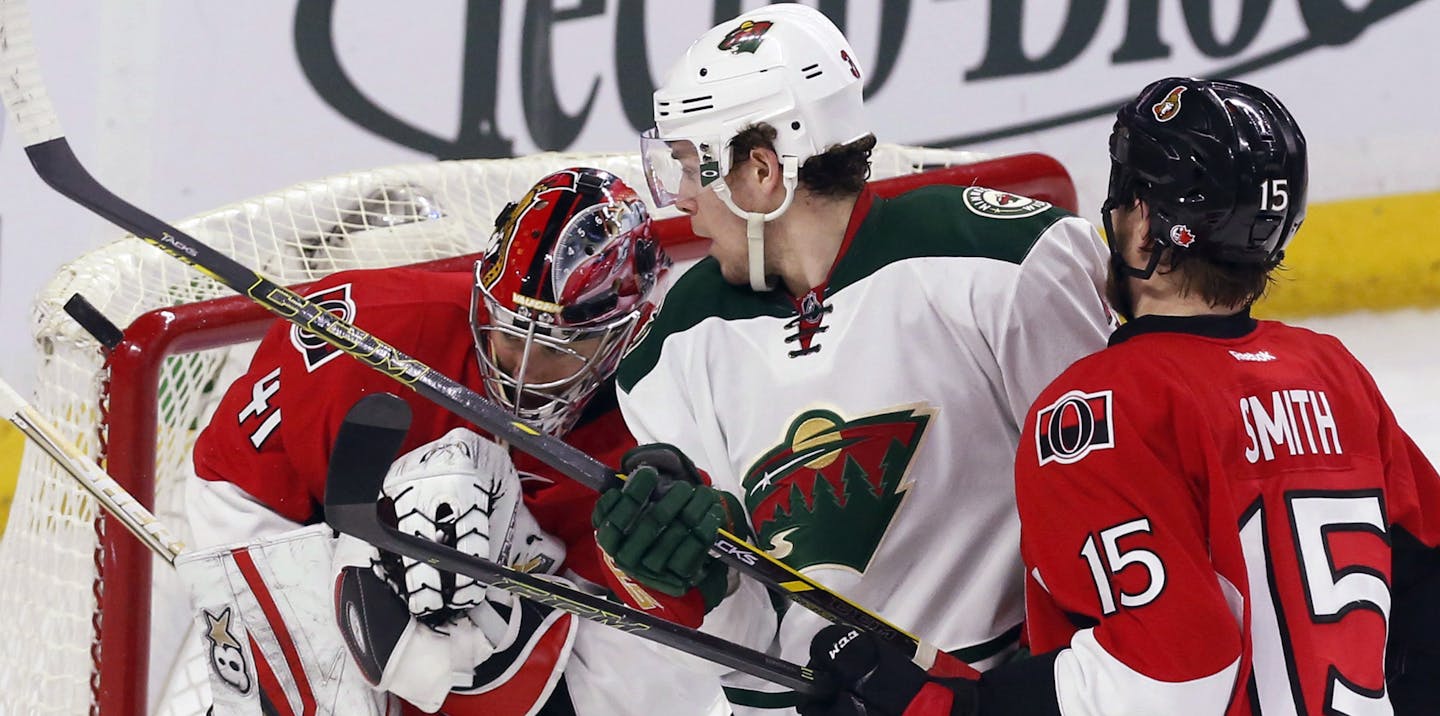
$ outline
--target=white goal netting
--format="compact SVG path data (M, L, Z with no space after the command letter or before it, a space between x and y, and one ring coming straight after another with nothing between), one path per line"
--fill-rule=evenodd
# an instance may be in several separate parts
M120 578L97 580L97 566L109 543L132 539L127 533L97 536L95 503L37 449L26 449L7 530L0 544L0 640L9 647L0 652L0 714L48 714L115 713L116 689L148 689L148 713L198 714L208 705L205 665L196 640L184 638L191 619L187 599L164 562L153 562L153 582L126 594L123 606L106 599L107 608L152 611L149 654L138 654L128 634L109 634L103 652L97 646L106 615L97 613L97 595ZM567 166L586 165L611 170L646 195L638 155L549 154L513 159L425 163L358 172L307 183L225 207L178 223L180 229L284 285L306 282L340 269L402 265L477 252L490 236L495 213L544 174ZM114 444L105 406L121 393L154 403L155 425L139 426L137 442L154 443L154 512L183 539L188 534L179 487L191 473L190 447L220 392L244 367L253 344L178 354L165 358L157 388L112 383L100 345L60 308L74 294L79 293L122 329L144 313L230 295L230 290L130 236L89 252L64 267L35 302L32 333L41 358L33 404L88 456L111 459L138 446ZM882 145L876 152L872 173L876 179L979 159L970 153ZM101 692L96 663L131 663L120 684L109 676Z

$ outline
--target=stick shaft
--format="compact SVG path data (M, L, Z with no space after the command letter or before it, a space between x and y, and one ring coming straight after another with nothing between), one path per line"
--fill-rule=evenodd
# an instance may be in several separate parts
M465 575L539 603L615 628L806 694L824 694L829 690L809 669L703 632L685 627L580 591L492 563L384 525L377 525L385 534L384 538L367 535L367 540L383 549L426 562L441 570Z
M825 679L818 680L810 670L769 655L535 575L525 573L400 530L381 520L379 503L388 469L401 449L413 418L408 403L389 393L371 393L359 399L347 412L333 444L326 478L325 519L334 528L385 551L409 557L446 572L466 575L524 598L590 620L805 693L827 693Z
M49 456L84 489L97 499L102 507L117 518L125 527L158 556L173 564L175 558L183 549L183 544L148 510L110 476L61 437L58 430L22 398L8 383L0 379L0 413Z

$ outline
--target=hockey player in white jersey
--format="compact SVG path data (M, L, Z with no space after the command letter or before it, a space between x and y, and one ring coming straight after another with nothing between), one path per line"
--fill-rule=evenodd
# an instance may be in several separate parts
M1075 359L1102 348L1114 324L1103 297L1107 250L1091 225L1044 202L981 187L929 186L886 201L865 188L873 137L862 116L862 68L845 38L822 13L786 3L758 9L715 27L694 42L655 95L655 127L641 140L652 190L659 205L672 204L689 216L695 233L712 239L711 255L682 276L618 374L620 404L628 425L641 444L622 465L638 478L602 496L593 516L599 542L621 568L646 585L675 592L699 588L710 607L702 628L737 640L768 634L781 657L803 663L822 618L797 607L778 617L768 598L705 553L718 523L753 529L753 540L777 558L969 663L985 668L1015 651L1023 615L1022 570L1011 472L1021 424L1036 394ZM795 695L733 674L727 691L738 713L791 713ZM736 516L716 489L683 485L699 469L744 506Z

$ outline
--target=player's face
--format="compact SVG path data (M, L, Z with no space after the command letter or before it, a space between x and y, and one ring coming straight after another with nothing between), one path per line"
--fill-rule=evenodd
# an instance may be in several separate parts
M526 341L523 337L493 331L488 337L495 359L501 369L513 378L522 378L527 386L563 381L583 371L589 359L594 357L603 342L601 338L582 339L567 343L568 352L532 341L526 357ZM518 375L523 364L524 376Z
M711 239L708 255L714 258L719 264L723 277L732 284L741 285L748 283L748 245L746 235L745 221L734 214L714 192L707 190L697 197L695 212L691 214L692 230L697 234Z
M748 250L745 221L730 210L714 191L712 186L703 188L700 183L699 158L692 145L686 142L672 144L672 156L681 162L683 169L681 182L675 205L680 211L690 217L692 231L697 235L711 240L708 254L718 262L723 276L728 282L738 285L748 284ZM738 178L733 172L726 182L734 182Z
M1148 225L1148 216L1140 202L1127 206L1117 207L1110 210L1111 226L1116 234L1107 238L1111 245L1118 248L1120 257L1128 266L1143 266L1147 262L1140 254L1140 246ZM1109 303L1124 315L1130 315L1130 305L1129 290L1125 284L1126 278L1118 273L1118 267L1112 264L1109 268L1107 280L1106 293Z
M679 163L681 170L678 188L675 193L677 203L682 202L692 202L702 189L700 170L700 157L693 143L686 141L677 141L668 143L671 159Z
M1108 238L1120 248L1121 255L1132 265L1141 258L1140 249L1147 227L1149 218L1144 205L1137 201L1131 205L1118 207L1110 210L1111 223L1117 236Z
M521 408L539 408L547 400L534 392L557 396L572 384L572 379L586 370L586 365L600 348L601 339L576 340L566 344L567 350L560 350L532 340L526 357L526 338L498 332L489 335L491 353L505 374L527 385L526 395L514 396ZM547 383L560 383L552 388L535 388Z

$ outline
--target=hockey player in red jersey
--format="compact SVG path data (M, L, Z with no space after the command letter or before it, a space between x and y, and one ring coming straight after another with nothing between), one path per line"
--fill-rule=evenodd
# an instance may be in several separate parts
M467 429L467 423L297 327L277 320L262 342L247 373L230 387L195 447L196 473L188 498L197 547L248 542L320 522L328 458L341 420L358 397L378 390L399 393L415 414L408 438L385 483L385 501L394 505L398 526L494 561L557 574L673 620L696 623L702 614L699 600L651 594L605 564L587 519L598 495L525 454L509 450ZM653 238L645 206L624 182L603 170L571 168L545 177L497 218L493 246L472 272L440 273L406 269L343 272L326 278L309 291L310 298L430 366L487 396L535 426L612 465L634 443L616 407L611 373L653 310L655 287L669 262ZM543 713L620 714L636 710L704 713L706 689L661 684L674 654L606 628L520 600L462 577L353 544L336 548L341 582L329 576L323 612L341 615L339 627L368 680L431 712L507 714ZM205 610L213 655L226 665L216 695L251 698L244 640L228 633L243 620L226 614L232 603L223 599ZM269 665L281 676L270 701L299 693L280 667ZM659 677L654 684L633 682L647 671ZM263 688L265 659L253 654ZM312 678L312 700L324 685ZM315 675L293 674L296 683ZM243 597L231 611L244 612Z
M1029 413L1017 461L1017 496L1027 574L1027 629L1034 658L1001 666L976 679L930 679L867 638L831 629L812 643L812 664L849 684L841 697L801 709L813 715L1178 714L1182 715L1431 714L1440 702L1440 477L1397 423L1369 374L1335 338L1250 316L1306 212L1306 143L1292 116L1270 93L1242 83L1174 78L1154 83L1121 109L1109 144L1113 165L1105 213L1112 249L1112 303L1131 319L1114 334L1107 349L1077 362L1042 393Z

